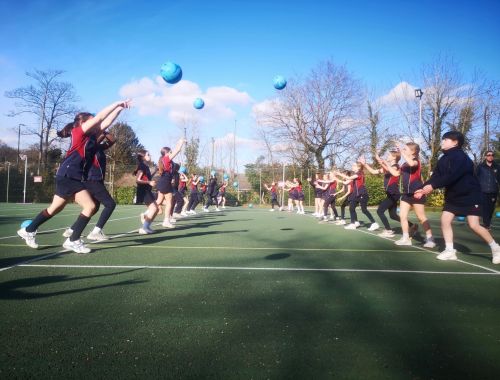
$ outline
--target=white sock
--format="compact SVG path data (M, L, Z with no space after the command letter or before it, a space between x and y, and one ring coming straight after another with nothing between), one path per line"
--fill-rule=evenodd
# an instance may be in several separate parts
M432 240L433 238L433 237L432 233L426 233L426 239L428 240Z
M101 230L101 228L100 228L96 226L95 226L92 232L95 233L99 233Z
M452 242L450 243L445 243L445 250L450 251L454 249L454 243Z
M489 246L492 248L496 247L498 245L494 239L493 241L489 243Z
M409 239L409 233L403 233L402 236L403 239Z

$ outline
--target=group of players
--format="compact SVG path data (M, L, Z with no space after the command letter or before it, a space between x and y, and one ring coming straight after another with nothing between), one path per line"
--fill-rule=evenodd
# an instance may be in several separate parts
M495 241L490 232L490 225L496 202L499 183L496 165L492 165L493 152L489 151L489 161L483 169L475 170L473 162L462 149L464 142L464 135L457 131L451 131L444 134L441 143L442 155L427 182L423 183L419 158L420 146L413 142L399 145L388 153L385 159L377 155L376 160L380 168L373 168L362 156L352 166L352 170L347 172L331 171L322 176L317 172L314 179L307 178L315 193L315 210L313 215L323 221L328 221L328 212L330 208L330 219L338 225L345 225L346 230L354 230L361 226L356 210L358 206L370 222L369 231L379 230L381 226L377 223L368 209L369 194L365 185L365 171L375 175L384 175L385 198L377 207L377 214L385 229L377 235L387 238L396 236L386 215L401 225L402 236L394 242L397 246L412 246L412 237L418 232L418 225L409 222L409 212L413 209L425 233L424 248L435 248L436 244L429 221L425 213L426 196L436 189L441 188L445 189L445 203L441 218L441 226L446 248L436 256L441 260L457 260L456 252L454 248L452 222L456 216L465 217L470 228L491 247L493 264L500 264L500 247ZM271 194L271 211L275 210L275 206L282 210L278 200L279 186L288 193L288 212L293 211L295 205L298 214L304 214L303 202L304 196L301 181L296 178L279 184L275 182L264 186ZM485 178L484 182L492 188L484 197L478 178L481 174ZM350 223L345 222L345 207L349 207ZM340 202L341 214L339 215L336 208L336 201ZM400 158L404 158L404 164L399 164ZM484 221L480 224L480 216Z
M106 156L105 151L115 143L115 139L107 130L122 111L130 107L130 100L122 100L111 104L96 114L86 112L78 113L72 122L66 125L57 135L61 138L71 138L70 147L56 173L56 190L51 204L27 224L16 232L30 248L37 248L36 235L38 227L60 212L71 200L81 206L81 212L72 226L64 231L63 236L67 238L62 245L65 249L79 253L89 253L91 250L80 237L92 216L96 214L102 203L104 207L94 228L87 236L88 240L101 241L109 239L102 230L116 207L116 203L106 188L104 182L106 167ZM226 176L222 185L217 185L217 174L212 171L207 185L203 176L192 175L188 180L185 170L172 160L180 151L186 140L181 139L173 150L167 147L162 148L158 166L159 180L155 181L147 163L152 160L148 151L138 152L138 164L135 172L137 187L136 202L146 204L147 210L140 215L142 225L138 231L142 234L149 234L154 232L151 227L151 223L160 212L164 214L163 227L174 228L175 216L180 217L195 213L196 206L203 201L203 194L208 195L203 211L208 212L210 206L216 205L216 212L225 207L225 191L227 184ZM191 190L188 200L185 196L187 185ZM152 191L153 185L158 189L156 195Z
M386 196L377 209L377 213L384 227L381 236L388 238L396 235L384 213L401 225L402 235L394 244L407 246L413 244L411 239L419 227L408 220L409 211L413 209L422 226L426 236L424 247L433 249L436 245L430 224L425 213L426 195L439 188L445 188L445 203L441 219L441 226L446 248L436 257L441 260L457 260L453 242L452 222L455 216L466 216L469 227L489 245L492 251L494 264L500 264L500 247L493 238L489 230L479 223L482 208L491 206L481 196L481 189L475 174L474 164L462 149L464 137L459 131L450 131L443 135L441 146L443 153L429 180L424 183L421 175L420 148L417 143L410 142L390 151L386 159L376 156L380 169L375 169L362 158L358 159L346 173L335 171L309 180L315 191L315 216L326 219L330 207L334 218L339 218L335 205L337 196L342 193L341 217L335 222L340 225L346 223L344 217L345 208L349 205L350 223L344 228L354 230L360 226L356 210L358 204L370 222L369 230L374 231L380 228L367 207L369 196L365 183L365 169L373 174L384 175L384 188ZM63 248L79 253L91 252L81 238L81 234L102 203L104 208L94 228L86 238L90 240L108 240L102 230L117 205L104 185L106 162L105 150L114 144L114 138L106 131L122 111L130 106L130 100L114 102L96 114L80 113L57 134L62 138L71 137L71 145L56 174L56 191L51 205L41 212L27 225L16 231L32 249L38 247L35 238L38 227L61 211L69 201L74 201L82 207L82 211L73 225L63 233L66 238ZM203 176L192 175L188 178L185 169L173 161L187 141L180 139L174 148L163 147L158 165L159 179L154 180L148 164L152 160L148 151L138 152L138 164L134 173L137 185L136 203L143 203L148 207L140 216L142 224L139 234L149 234L154 232L151 225L157 215L164 213L163 227L173 228L176 218L196 213L195 209L206 193L205 213L214 204L217 211L224 206L227 176L219 187L216 174L213 170L206 185ZM294 203L299 214L304 214L304 193L299 179L282 183L283 191L288 191L288 210L293 210ZM264 185L271 193L272 210L279 205L277 184L273 182L270 186ZM400 167L399 162L402 157L405 161ZM155 185L157 190L156 196L152 190ZM189 186L190 192L189 197L185 194Z

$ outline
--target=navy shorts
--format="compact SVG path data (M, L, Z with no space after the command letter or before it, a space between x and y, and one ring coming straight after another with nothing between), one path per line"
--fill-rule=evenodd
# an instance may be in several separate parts
M165 194L169 193L173 193L172 178L170 175L162 175L158 181L157 182L157 190L162 193Z
M85 189L84 183L79 180L73 179L63 176L56 176L56 190L55 194L60 197L64 199L68 199L72 197L77 193Z
M147 185L138 185L137 189L136 198L136 204L142 204L149 205L154 202L156 201L156 197L152 191L151 186Z
M299 192L297 195L297 200L302 201L304 201L305 197L303 192Z
M448 203L445 203L443 210L451 213L455 215L456 216L482 216L482 208L480 203L475 205L467 206L459 206Z
M401 200L403 203L403 201L411 205L417 204L421 204L424 205L426 202L426 198L424 195L421 199L417 199L413 197L413 195L404 194L401 196Z

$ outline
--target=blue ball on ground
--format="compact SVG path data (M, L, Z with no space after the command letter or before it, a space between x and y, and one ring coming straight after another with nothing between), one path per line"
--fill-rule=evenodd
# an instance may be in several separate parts
M203 99L201 98L196 98L193 103L194 108L197 109L201 109L203 108L205 104Z
M25 228L29 226L32 222L32 220L25 220L21 223L20 227L23 228Z
M496 212L496 217L499 218L500 218L500 211Z
M166 62L161 66L160 70L160 74L165 81L170 84L174 84L180 81L182 77L182 71L181 67L177 64L169 61L170 62Z
M286 79L282 76L280 75L278 75L274 77L273 84L275 89L280 90L284 89L285 88L287 83Z
M465 217L463 216L458 216L455 218L459 221L465 221Z
M249 208L253 208L253 204L251 203L249 203L248 206Z

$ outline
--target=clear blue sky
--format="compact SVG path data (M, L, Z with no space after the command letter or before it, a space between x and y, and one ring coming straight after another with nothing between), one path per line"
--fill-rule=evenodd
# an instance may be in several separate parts
M61 69L66 71L64 79L72 83L81 98L81 110L96 110L119 98L124 87L146 78L154 82L162 63L170 59L180 64L184 72L183 78L194 86L191 90L211 99L207 92L212 88L228 87L248 96L235 103L219 95L220 118L210 110L211 103L206 101L206 111L211 117L201 119L200 126L202 139L220 138L234 130L234 119L238 120L237 136L253 140L251 107L276 95L271 80L277 73L289 77L306 74L322 60L331 59L346 66L369 87L382 96L403 79L411 82L412 76L424 62L431 61L439 52L453 56L468 74L478 67L491 79L500 80L500 1L428 1L301 1L243 0L221 1L168 1L92 0L82 1L26 0L20 1L0 0L0 94L0 138L14 147L18 138L11 130L20 122L35 124L33 120L10 119L4 116L12 106L12 102L3 96L4 91L29 84L24 72L36 69ZM180 132L172 115L177 105L166 102L158 106L154 113L131 111L126 118L136 130L142 143L156 155L162 145L173 145ZM239 163L252 160L258 155L242 145Z

